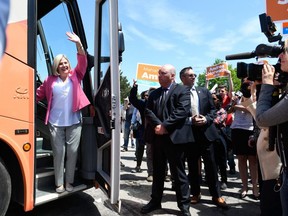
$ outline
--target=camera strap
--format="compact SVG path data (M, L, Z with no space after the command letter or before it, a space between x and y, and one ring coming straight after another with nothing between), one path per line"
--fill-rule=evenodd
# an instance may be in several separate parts
M278 124L277 126L277 130L276 143L278 150L281 162L282 162L282 164L278 178L276 180L276 184L274 186L274 190L275 192L279 192L281 189L284 182L283 181L282 174L283 176L283 171L286 170L287 172L287 164L286 157L284 149L283 138L282 134L280 133L280 129Z
M281 190L283 183L282 179L283 169L284 171L283 167L283 165L280 170L278 178L276 180L276 184L274 186L274 190L275 192L279 192Z
M283 168L286 169L287 167L287 162L285 152L283 141L283 137L282 133L280 133L279 125L277 125L277 146L279 150L279 153Z

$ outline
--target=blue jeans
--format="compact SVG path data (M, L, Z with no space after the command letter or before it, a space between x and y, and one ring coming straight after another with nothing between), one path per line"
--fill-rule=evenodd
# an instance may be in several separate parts
M235 171L236 162L235 164L233 149L228 149L227 150L227 156L228 164L231 171L232 168L232 170L234 169ZM230 125L228 126L226 126L224 130L229 139L231 139L231 130ZM231 146L229 147L231 148Z
M283 183L280 191L280 196L282 208L282 214L283 216L287 216L288 214L288 172L287 167L285 170L284 168L282 179Z
M124 145L123 143L124 148L128 148L129 139L131 131L130 127L131 125L131 123L126 121L125 120L124 133ZM133 146L134 144L132 141L131 145Z

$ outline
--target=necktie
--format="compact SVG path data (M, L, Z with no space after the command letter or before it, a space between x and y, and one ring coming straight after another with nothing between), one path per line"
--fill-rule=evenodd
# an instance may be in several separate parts
M160 95L159 104L158 115L161 116L162 116L164 107L165 105L167 90L167 89L162 88L161 97Z
M191 102L192 116L197 115L199 114L198 107L198 96L195 88L192 88L191 91Z
M165 89L163 88L161 93L160 104L159 104L162 109L164 108L165 100L166 102L166 97L167 89Z

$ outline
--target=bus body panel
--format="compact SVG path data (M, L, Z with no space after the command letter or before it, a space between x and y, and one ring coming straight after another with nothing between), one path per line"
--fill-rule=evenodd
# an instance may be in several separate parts
M23 192L24 190L23 204L24 210L27 211L34 209L34 194L33 196L34 188L34 146L31 142L31 149L26 152L23 149L23 144L27 143L31 136L34 131L34 125L25 122L21 122L11 119L0 117L0 125L11 125L7 129L8 132L4 131L1 131L0 138L1 141L9 146L9 147L14 153L18 160L19 165L21 169L21 175L23 178L21 182L23 181ZM27 128L31 131L29 135L21 136L17 137L9 136L9 134L16 126L17 124L17 128L21 127L22 128ZM9 171L14 172L13 169Z
M7 43L6 52L10 55L22 61L23 62L27 63L27 27L28 29L27 22L28 19L27 14L28 8L28 4L27 0L21 0L23 1L15 0L10 0L10 10L8 23L6 31L7 39Z
M34 124L34 115L35 111L34 106L34 70L16 59L8 55L4 55L1 63L0 76L0 87L2 106L0 106L0 124L1 126L0 137L13 151L18 160L22 172L21 176L23 176L24 204L24 209L29 210L33 209L34 201L33 203L34 183L34 141L35 137ZM27 143L31 144L31 150L24 152L23 145ZM12 43L11 39L8 43Z
M0 106L0 115L26 122L33 123L34 121L34 70L16 59L6 55L5 54L1 64L2 64L0 74L0 83L1 99L4 103L3 106Z
M28 0L20 0L22 1L16 0L10 0L10 10L8 23L13 23L25 20L27 20L28 16Z

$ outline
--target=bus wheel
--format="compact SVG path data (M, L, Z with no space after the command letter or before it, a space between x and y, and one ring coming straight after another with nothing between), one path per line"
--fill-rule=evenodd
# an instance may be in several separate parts
M9 173L6 168L2 160L0 158L0 198L0 216L4 216L9 206L11 195L11 179Z

